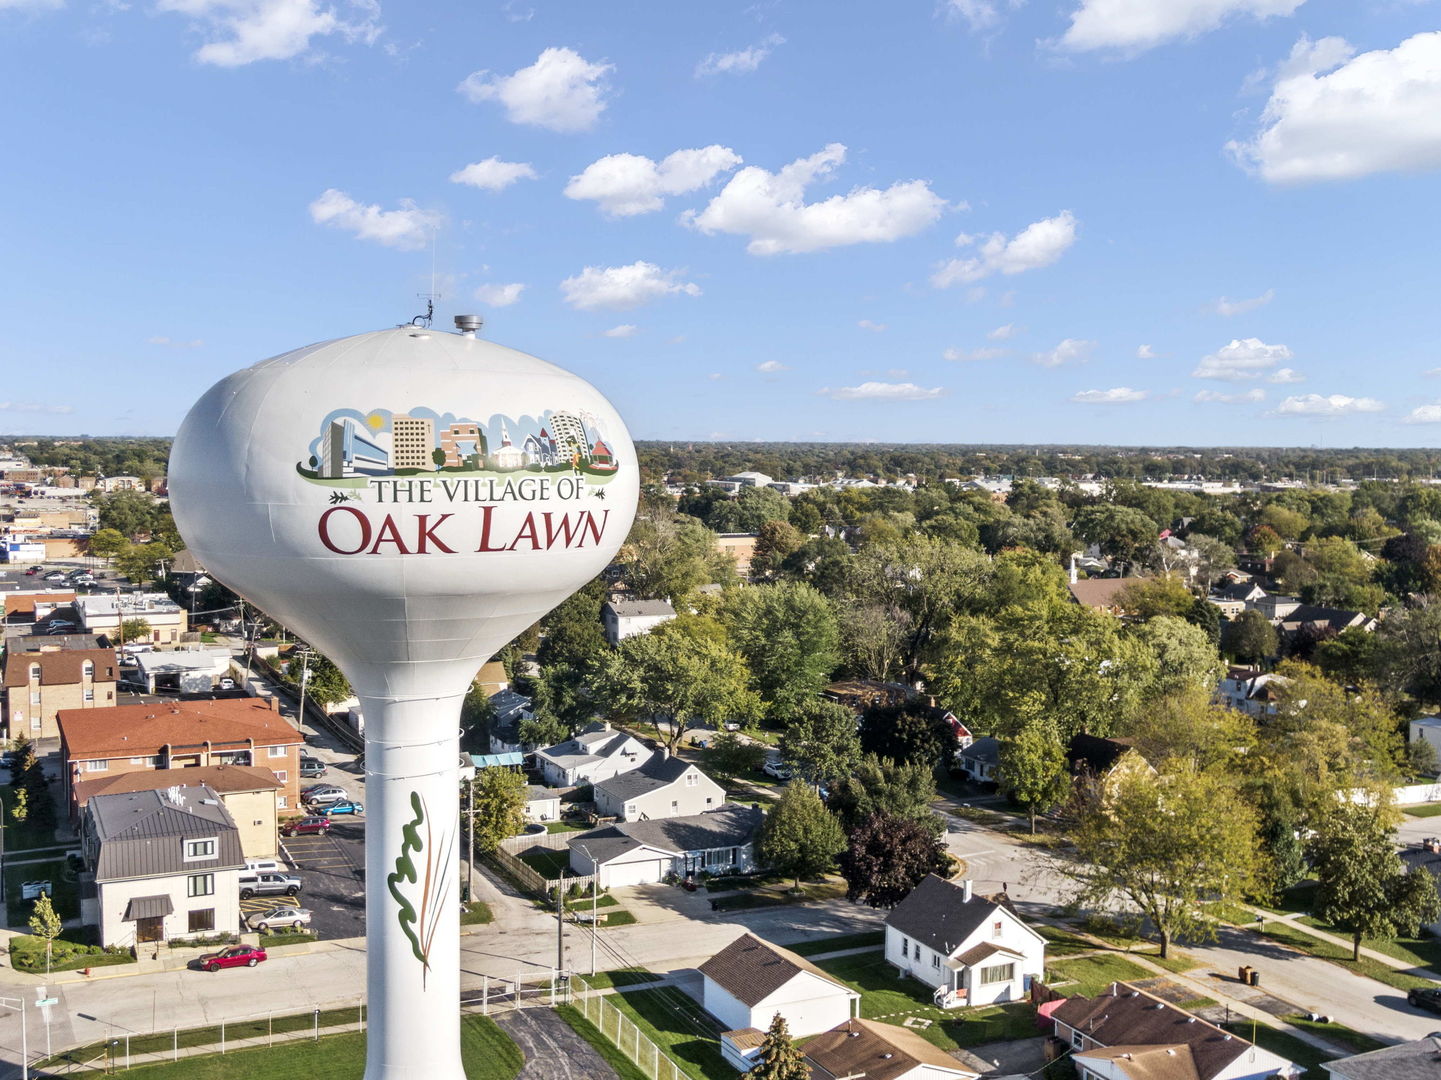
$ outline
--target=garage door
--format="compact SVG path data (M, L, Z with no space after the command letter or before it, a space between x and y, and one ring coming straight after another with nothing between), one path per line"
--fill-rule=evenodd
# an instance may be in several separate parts
M613 864L608 868L607 877L610 888L659 882L663 879L671 860L667 859L653 859L631 863Z

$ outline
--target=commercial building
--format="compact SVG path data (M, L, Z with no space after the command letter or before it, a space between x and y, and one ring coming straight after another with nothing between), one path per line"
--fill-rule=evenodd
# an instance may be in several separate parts
M392 439L391 463L394 470L436 471L433 454L436 447L434 422L431 418L415 417L404 414L395 414L391 416Z
M118 672L113 649L84 649L66 648L46 637L47 645L34 652L12 647L6 649L3 678L5 698L4 714L7 739L23 735L33 739L47 739L59 736L57 717L62 710L85 710L114 707Z

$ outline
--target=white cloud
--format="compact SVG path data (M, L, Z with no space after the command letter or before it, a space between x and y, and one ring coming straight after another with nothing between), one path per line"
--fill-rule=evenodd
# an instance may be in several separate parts
M1256 134L1250 140L1230 142L1227 147L1239 164L1274 184L1355 178L1381 172L1441 169L1441 30L1415 34L1391 50L1369 51L1339 64L1351 51L1341 39L1325 39L1313 45L1303 37L1276 81Z
M64 7L64 0L0 0L0 11L9 10L56 10Z
M505 107L508 119L514 123L536 126L563 133L583 132L593 128L606 105L604 98L607 88L603 77L614 68L608 63L590 63L569 47L550 47L542 51L535 63L508 76L492 74L483 70L472 73L458 87L458 91L474 103L496 99Z
M1301 382L1305 380L1305 376L1299 372L1289 367L1279 369L1269 376L1267 381L1274 384L1292 384Z
M1434 377L1441 376L1441 367L1437 367L1435 368L1429 369L1423 373L1425 376Z
M1007 340L1015 336L1018 331L1015 323L1010 323L995 328L987 333L987 338L991 340Z
M1271 16L1292 14L1305 0L1081 0L1081 5L1071 15L1071 24L1059 42L1062 47L1073 50L1117 49L1138 53L1173 39L1194 37L1216 29L1231 18L1245 15L1263 19Z
M1197 392L1193 399L1196 403L1215 403L1232 404L1263 401L1266 395L1264 390L1259 387L1251 390L1234 394L1229 394L1212 390L1202 390Z
M477 287L474 293L474 299L483 304L496 308L509 306L517 302L526 286L522 283L509 283L507 284L485 284Z
M500 191L521 179L537 179L537 173L529 163L501 161L496 155L482 161L470 164L450 175L449 181L491 191Z
M969 351L953 347L945 349L942 354L942 359L959 362L970 361L985 361L999 358L1009 354L1005 348L987 347L977 348Z
M1143 360L1149 360L1158 359L1158 355L1154 352L1153 347L1149 344L1141 344L1136 351L1136 358Z
M1220 315L1228 317L1249 312L1269 304L1274 297L1274 289L1269 289L1257 297L1233 301L1223 296L1214 303L1214 310Z
M1011 275L1048 266L1056 262L1075 242L1077 221L1068 209L1054 217L1035 222L1008 240L1004 234L997 232L982 241L978 257L950 260L938 266L930 280L936 288L977 281L996 273ZM977 241L977 237L961 234L956 241L959 246L968 246Z
M788 366L776 360L768 360L755 365L755 370L762 373L774 373L789 370Z
M147 339L148 343L154 345L185 349L198 348L204 345L204 339L179 340L164 336L153 336Z
M47 404L28 402L20 402L8 401L0 401L0 412L10 412L32 414L41 414L64 415L74 412L73 406L66 404Z
M862 319L857 322L857 327L875 332L884 332L888 325L874 322L868 319Z
M563 280L561 286L566 302L580 310L612 309L621 310L636 307L658 298L675 294L699 296L702 290L695 283L676 281L679 271L665 270L649 262L639 261L629 265L617 267L585 267L580 274Z
M1096 346L1096 342L1087 340L1066 338L1054 348L1045 352L1032 354L1031 360L1042 367L1056 367L1068 363L1085 361Z
M697 66L695 70L696 78L720 74L740 74L752 72L770 55L774 48L784 43L785 39L778 34L771 34L760 42L747 48L735 52L720 54L714 52L707 55Z
M1071 402L1090 404L1129 404L1145 400L1150 396L1148 392L1123 386L1104 390L1095 389L1077 392L1070 397Z
M194 55L199 62L224 67L235 67L263 60L286 60L309 51L313 38L339 34L347 40L372 44L381 32L378 2L352 2L358 17L352 21L342 18L333 7L320 8L314 0L159 0L156 10L192 16L202 27L208 40Z
M595 200L604 214L613 217L625 217L661 210L665 196L683 194L705 186L721 173L731 170L742 162L742 158L727 147L712 145L698 149L677 150L658 163L646 157L627 153L610 155L599 159L569 181L563 193L573 200Z
M823 388L816 393L838 400L925 400L942 396L945 392L943 387L925 388L913 383L891 383L868 381L852 387Z
M622 339L633 337L638 331L638 327L633 324L622 324L611 328L602 332L602 336L609 338Z
M1422 424L1441 423L1441 403L1434 403L1416 407L1401 421L1409 424Z
M1193 377L1235 381L1258 378L1264 371L1278 363L1292 358L1291 350L1283 344L1268 345L1256 338L1234 339L1215 353L1203 357L1198 366L1192 373Z
M1000 16L996 3L991 0L948 0L948 8L952 13L964 18L972 32L978 32L992 28L1000 22Z
M728 181L724 189L700 212L688 211L681 220L707 234L725 233L749 236L748 253L759 255L809 252L863 242L891 242L920 232L938 219L946 203L921 180L898 182L885 189L861 188L815 203L804 202L805 188L835 170L846 158L846 146L834 142L818 153L789 163L774 174L756 166L745 167Z
M423 248L429 240L431 231L442 221L436 212L419 209L411 199L402 199L398 210L383 211L377 204L360 204L343 191L331 188L309 205L310 216L315 223L332 226L354 232L358 239L372 240L383 245L403 250L415 250Z
M1309 394L1285 398L1275 410L1280 414L1325 417L1336 417L1359 412L1378 412L1384 409L1384 404L1378 400L1364 397L1360 398L1337 394L1329 395Z

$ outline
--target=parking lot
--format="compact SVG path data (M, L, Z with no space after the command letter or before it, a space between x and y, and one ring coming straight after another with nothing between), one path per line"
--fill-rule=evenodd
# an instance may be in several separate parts
M308 835L281 839L282 855L295 868L292 872L302 880L304 888L299 897L301 905L313 911L311 927L326 939L354 937L364 935L364 818L338 820L327 835Z

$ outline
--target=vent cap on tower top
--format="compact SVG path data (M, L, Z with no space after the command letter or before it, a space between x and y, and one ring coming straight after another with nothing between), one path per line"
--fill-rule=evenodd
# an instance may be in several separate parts
M454 315L454 323L462 336L475 337L477 333L483 326L483 319L480 315L468 314Z

